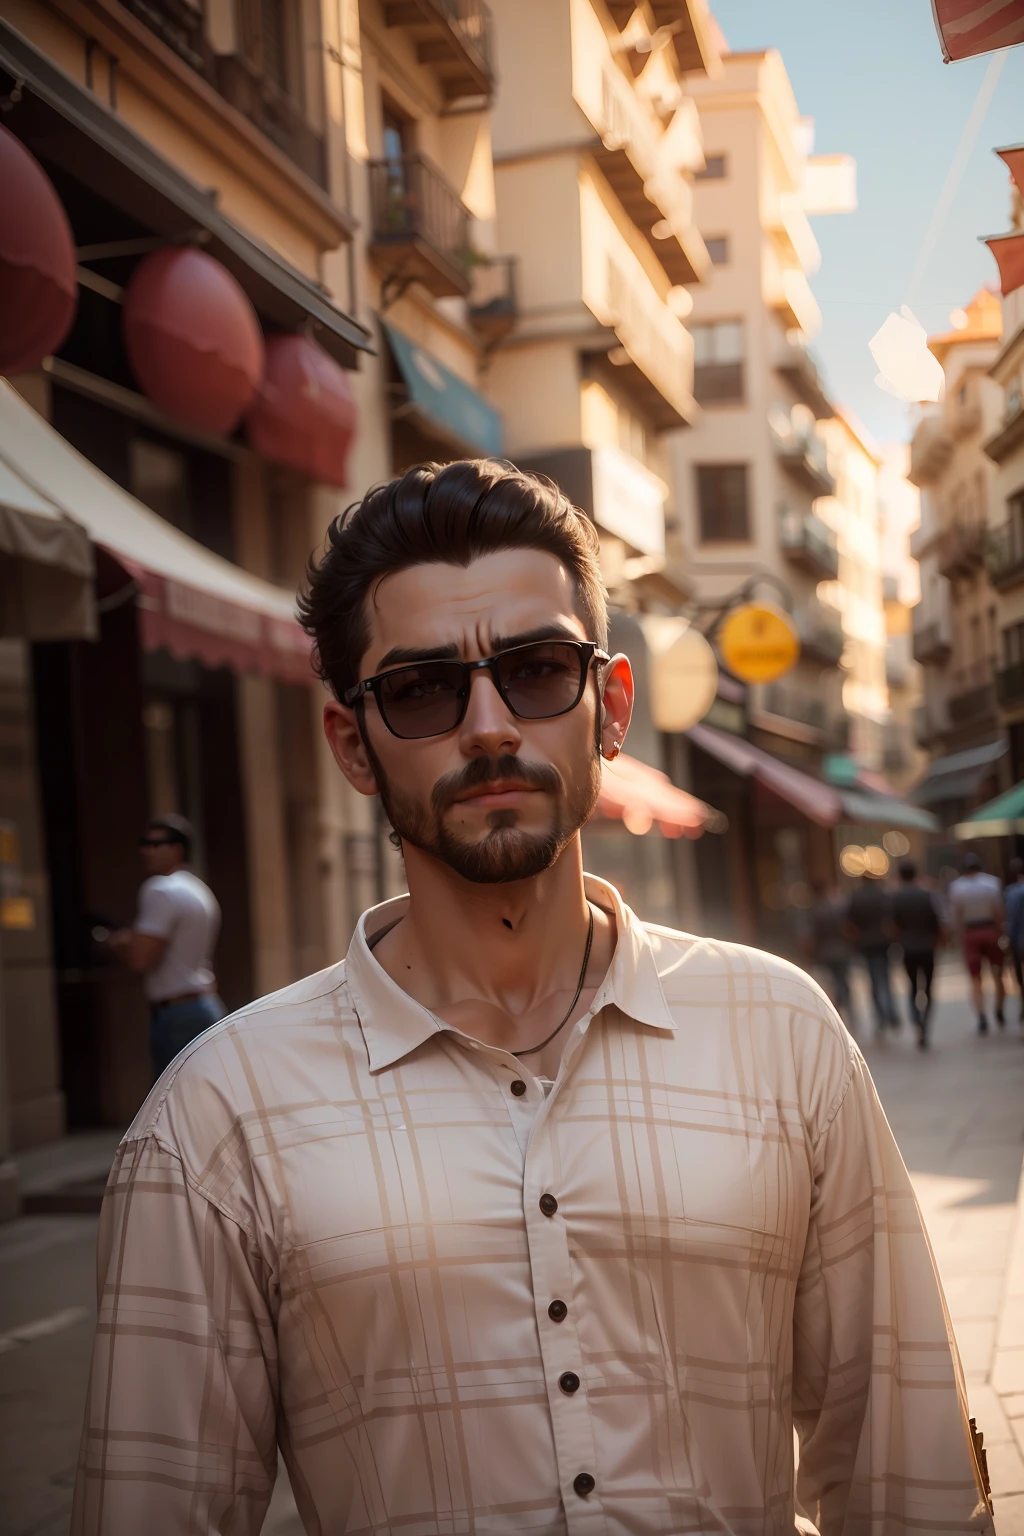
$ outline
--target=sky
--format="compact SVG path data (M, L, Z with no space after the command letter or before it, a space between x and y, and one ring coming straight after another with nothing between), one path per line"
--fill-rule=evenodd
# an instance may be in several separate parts
M812 348L822 368L832 398L848 406L880 442L907 440L912 430L908 408L873 384L877 369L866 345L889 313L905 303L933 213L992 55L945 65L927 0L754 0L710 0L731 50L777 47L783 57L801 113L815 120L815 153L849 152L857 162L858 210L811 221L822 252L821 270L810 279L825 322ZM979 287L997 280L994 259L977 238L1009 229L1009 177L992 148L1024 142L1024 46L1008 50L991 103L939 239L909 304L929 333L948 331L950 311L966 304Z

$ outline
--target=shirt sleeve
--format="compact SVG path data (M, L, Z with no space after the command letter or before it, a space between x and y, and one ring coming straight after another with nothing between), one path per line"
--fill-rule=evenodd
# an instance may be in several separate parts
M156 1536L254 1536L261 1528L276 1474L276 1339L268 1300L268 1275L258 1250L243 1228L191 1186L177 1156L151 1137L123 1144L113 1168L101 1216L98 1259L99 1313L70 1536L125 1536L129 1532L149 1532Z
M862 1058L856 1053L852 1076L838 1108L815 1150L815 1191L794 1316L794 1422L800 1444L797 1489L800 1509L824 1536L901 1536L913 1531L990 1532L994 1530L970 1430L962 1372L931 1251L910 1181Z
M173 895L154 880L149 880L140 888L138 910L134 926L136 932L164 939L169 938L173 930L176 914Z

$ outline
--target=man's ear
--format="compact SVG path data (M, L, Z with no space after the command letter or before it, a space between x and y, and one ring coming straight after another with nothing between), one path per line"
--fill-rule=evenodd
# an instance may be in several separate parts
M378 793L378 786L354 710L332 699L325 703L323 714L324 732L336 761L345 777L360 794L371 796Z
M602 756L612 760L622 748L631 718L634 696L634 680L629 660L624 654L618 653L604 666L601 699L601 721L600 740Z

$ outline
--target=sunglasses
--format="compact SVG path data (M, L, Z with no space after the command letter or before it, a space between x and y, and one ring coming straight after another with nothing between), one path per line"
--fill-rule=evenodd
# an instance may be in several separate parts
M175 838L158 838L147 836L139 838L138 846L141 848L157 848L171 845L180 841Z
M340 701L351 707L358 706L372 692L385 727L400 739L421 739L444 734L456 728L466 715L473 672L486 671L505 704L518 719L545 720L571 712L582 699L592 661L603 664L612 659L592 641L538 641L509 648L479 661L429 660L387 671L364 680L344 692Z

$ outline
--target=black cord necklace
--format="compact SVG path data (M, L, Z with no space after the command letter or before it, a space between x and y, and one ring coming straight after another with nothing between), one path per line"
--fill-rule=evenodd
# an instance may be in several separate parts
M566 1014L553 1031L537 1045L524 1050L519 1050L514 1053L518 1058L538 1053L546 1047L568 1023L577 1005L583 989L590 956L594 932L594 916L593 907L588 904L589 914L589 926L583 960L575 993Z

